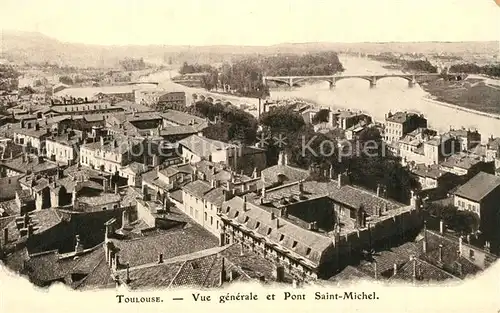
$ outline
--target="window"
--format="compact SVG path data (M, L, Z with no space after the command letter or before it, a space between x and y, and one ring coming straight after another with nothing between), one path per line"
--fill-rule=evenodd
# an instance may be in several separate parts
M475 251L471 250L470 249L469 254L470 259L474 260L474 252Z
M284 239L284 235L282 234L281 233L279 241L283 241Z
M213 218L211 215L210 220L210 225L213 225ZM205 214L206 214L206 213L205 212Z
M271 228L268 228L267 235L270 235L272 230Z
M205 211L204 216L204 220L207 221L208 217L207 218L207 214Z
M294 241L292 245L292 248L296 248L297 244L297 241Z
M311 248L307 248L306 253L306 255L309 255L311 252Z
M257 222L256 224L256 228L259 228L260 226L260 222Z

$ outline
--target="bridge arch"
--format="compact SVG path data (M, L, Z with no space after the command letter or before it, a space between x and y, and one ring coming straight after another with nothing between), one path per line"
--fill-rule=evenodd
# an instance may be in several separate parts
M327 78L315 77L304 77L302 78L298 78L293 80L294 85L295 84L300 83L306 81L322 81L330 83L332 83L332 79Z
M410 82L414 81L414 77L413 77L410 75L396 75L392 76L381 76L376 78L377 81L382 79L389 78L400 78L405 80L409 82Z

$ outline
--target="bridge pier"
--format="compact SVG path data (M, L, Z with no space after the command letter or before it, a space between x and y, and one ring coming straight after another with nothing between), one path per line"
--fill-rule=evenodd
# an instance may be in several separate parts
M372 78L370 81L370 88L375 88L377 83L377 79L376 78Z
M330 90L334 89L336 85L334 80L333 82L329 82L329 88Z
M293 87L293 78L289 78L289 86L291 90Z
M408 82L408 86L409 88L413 88L417 83L416 80L411 80L409 81Z

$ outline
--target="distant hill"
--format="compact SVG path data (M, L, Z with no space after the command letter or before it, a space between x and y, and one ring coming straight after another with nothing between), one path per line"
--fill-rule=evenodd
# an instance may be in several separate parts
M286 43L270 46L232 46L226 45L204 46L179 46L157 45L139 46L135 45L125 46L111 46L89 45L74 43L66 43L39 33L32 32L4 31L2 45L3 54L0 58L5 58L16 63L31 62L42 63L47 62L80 67L116 67L119 61L125 58L141 58L150 63L166 63L170 61L176 64L180 64L185 61L203 63L216 63L230 60L236 56L248 54L306 53L308 52L330 50L341 52L379 53L381 52L433 54L438 53L481 55L493 56L498 54L499 42L429 42L407 43Z

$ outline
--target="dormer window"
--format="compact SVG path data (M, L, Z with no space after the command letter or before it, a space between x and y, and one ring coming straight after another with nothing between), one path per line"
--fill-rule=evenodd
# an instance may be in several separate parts
M247 223L249 219L248 215L247 217L246 215L244 222Z
M260 226L260 222L257 222L256 224L256 228L259 228Z
M279 241L283 241L284 239L284 235L282 234L281 233Z
M297 244L297 241L294 241L292 245L292 248L296 248Z
M272 231L272 229L270 228L268 228L267 235L270 235Z
M311 252L311 248L307 248L306 253L307 257Z

